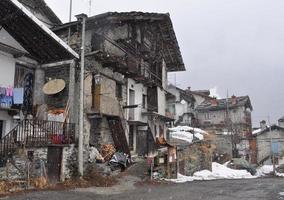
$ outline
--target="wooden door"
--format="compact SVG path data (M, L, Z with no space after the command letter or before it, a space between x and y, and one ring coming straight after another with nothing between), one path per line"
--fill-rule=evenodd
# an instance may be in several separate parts
M47 162L47 172L50 184L51 183L55 183L60 181L61 168L62 156L62 147L58 146L50 146L48 147Z

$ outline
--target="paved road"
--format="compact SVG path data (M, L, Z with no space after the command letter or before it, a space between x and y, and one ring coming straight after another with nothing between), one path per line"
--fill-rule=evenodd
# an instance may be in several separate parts
M200 200L198 199L207 200L271 200L284 199L284 178L265 178L263 179L230 180L205 181L193 182L181 184L172 184L153 186L145 186L133 187L128 190L125 190L119 187L106 189L102 188L97 188L81 189L74 191L55 191L31 193L18 196L9 197L4 199L23 200L115 200L171 200ZM283 192L283 196L281 196L281 192Z

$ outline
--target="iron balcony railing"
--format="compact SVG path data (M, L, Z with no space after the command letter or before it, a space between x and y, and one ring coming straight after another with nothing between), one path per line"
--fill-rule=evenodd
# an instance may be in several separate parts
M65 123L52 121L40 120L30 120L26 119L19 122L17 126L16 126L6 135L0 140L0 157L2 160L5 159L13 154L17 148L30 147L45 147L52 144L71 144L75 142L75 124L71 123Z

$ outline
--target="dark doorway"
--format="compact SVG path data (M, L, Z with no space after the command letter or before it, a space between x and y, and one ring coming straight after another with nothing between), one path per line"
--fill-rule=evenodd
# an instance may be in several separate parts
M3 132L4 125L4 121L2 120L0 120L0 141L2 139L4 132L3 134L4 130Z
M129 139L128 137L129 141L129 146L130 150L133 150L134 148L134 132L135 126L134 125L130 125L129 128Z
M147 131L137 131L136 138L136 151L138 155L143 155L147 154Z
M59 182L60 180L61 169L62 153L62 147L60 146L50 146L48 147L47 162L47 172L49 180L49 182L54 183Z

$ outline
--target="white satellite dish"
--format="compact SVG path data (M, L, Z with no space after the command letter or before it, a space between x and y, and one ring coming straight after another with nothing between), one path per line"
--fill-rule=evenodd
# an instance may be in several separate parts
M62 79L53 79L55 80L51 80L46 83L43 87L43 89L42 89L45 94L50 95L56 94L60 92L65 88L66 84L64 80Z

